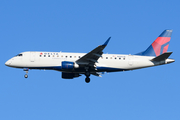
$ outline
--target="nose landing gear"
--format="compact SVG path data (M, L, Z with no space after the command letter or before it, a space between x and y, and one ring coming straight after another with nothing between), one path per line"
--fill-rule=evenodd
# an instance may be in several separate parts
M26 74L23 76L26 78L28 78L28 75Z
M23 76L26 78L28 78L28 74L29 68L24 68L23 70L27 73Z

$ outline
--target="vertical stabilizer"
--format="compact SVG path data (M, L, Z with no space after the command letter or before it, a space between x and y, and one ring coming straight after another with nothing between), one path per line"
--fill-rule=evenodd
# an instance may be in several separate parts
M170 40L171 38L172 30L164 30L154 42L144 51L140 53L139 53L135 55L150 56L158 56L166 52L167 52L169 45Z

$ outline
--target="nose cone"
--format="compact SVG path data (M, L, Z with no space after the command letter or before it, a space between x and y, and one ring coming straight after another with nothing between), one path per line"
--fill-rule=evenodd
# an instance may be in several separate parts
M5 64L6 66L10 66L12 62L11 58L10 60L6 61Z

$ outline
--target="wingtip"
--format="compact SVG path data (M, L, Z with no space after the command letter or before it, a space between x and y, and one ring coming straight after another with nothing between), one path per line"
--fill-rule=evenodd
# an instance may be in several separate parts
M106 46L111 38L110 36L103 45L104 46Z

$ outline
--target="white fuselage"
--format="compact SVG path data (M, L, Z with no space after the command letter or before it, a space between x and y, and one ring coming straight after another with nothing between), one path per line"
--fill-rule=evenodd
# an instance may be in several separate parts
M103 50L107 45L111 37L108 38L104 44L100 45L94 49L87 53L77 53L55 52L34 52L36 51L25 52L21 53L7 61L4 65L10 66L8 67L22 68L26 73L24 77L27 78L28 76L28 70L31 69L44 69L60 71L62 72L62 78L67 79L73 79L73 78L81 76L83 73L86 77L85 79L86 83L90 83L90 78L89 78L91 74L97 76L101 77L101 75L105 72L111 72L124 71L137 69L155 66L170 63L176 61L173 59L169 59L169 56L173 53L171 52L167 52L169 44L169 42L171 38L172 30L164 30L159 36L146 50L136 54L136 55L111 54L103 54Z
M62 71L63 72L64 70L62 69L61 68L62 64L60 64L64 61L67 61L74 62L86 54L84 53L76 53L56 52L35 52L31 51L33 52L25 52L21 53L7 61L5 64L8 66L18 68L40 69L45 69ZM155 57L147 56L130 55L116 54L103 54L102 57L99 58L94 67L96 68L95 71L98 72L108 72L123 71L136 69L154 66L169 63L174 62L174 60L172 59L166 59L165 61L155 62L150 61ZM75 68L73 70L69 71L64 71L67 72L73 72L84 73L84 69L77 67L79 66L75 64Z

